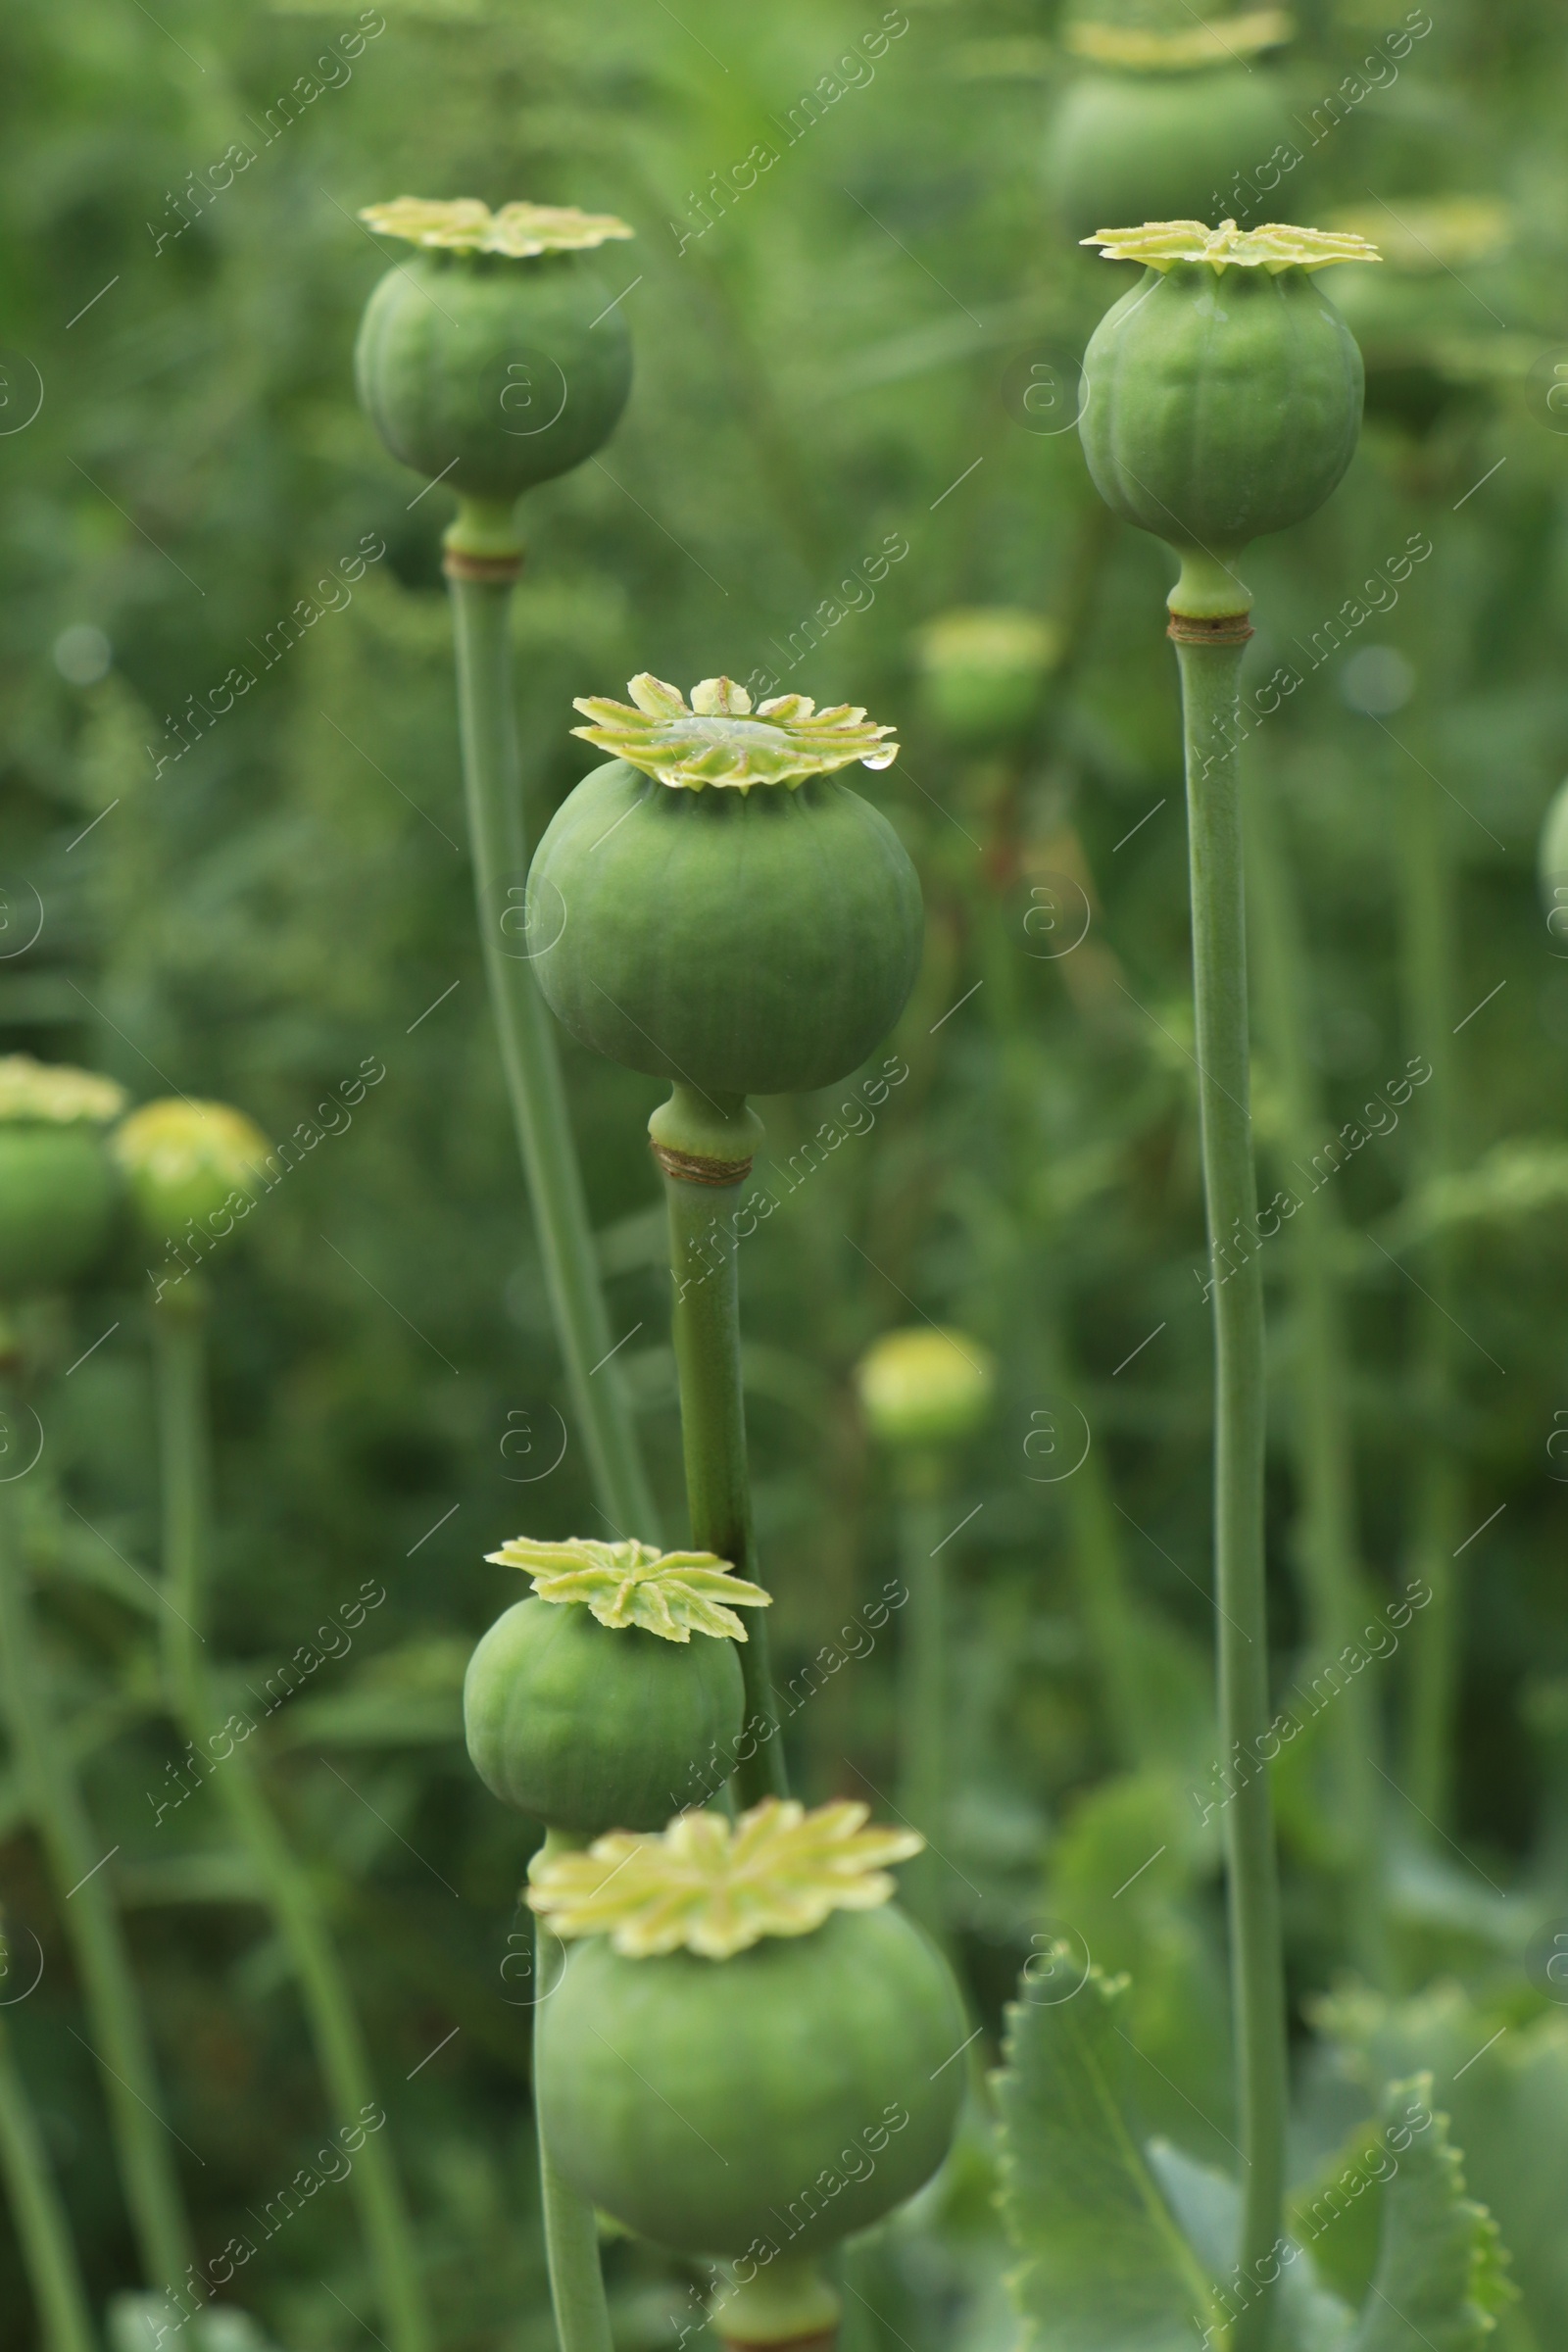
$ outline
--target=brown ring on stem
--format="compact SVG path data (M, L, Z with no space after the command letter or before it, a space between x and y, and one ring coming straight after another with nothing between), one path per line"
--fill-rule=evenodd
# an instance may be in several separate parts
M1213 616L1196 616L1173 612L1167 627L1166 635L1177 643L1211 645L1238 645L1247 643L1254 633L1247 613L1243 612Z
M679 1151L652 1142L651 1149L658 1163L666 1175L677 1180L719 1188L730 1187L743 1183L752 1171L753 1156L736 1159L718 1159Z
M756 2338L739 2339L721 2335L720 2340L726 2347L726 2352L836 2352L840 2334L836 2328L828 2330L762 2342Z
M449 578L500 585L511 585L520 576L523 559L520 553L480 557L450 546L443 556L443 571Z

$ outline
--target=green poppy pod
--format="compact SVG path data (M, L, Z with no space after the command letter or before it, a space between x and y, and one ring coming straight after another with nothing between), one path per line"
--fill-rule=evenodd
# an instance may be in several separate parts
M635 708L590 699L576 705L597 723L574 731L619 756L585 778L557 812L539 844L529 876L525 917L534 969L547 1002L579 1043L629 1067L712 1095L778 1094L831 1085L858 1065L896 1023L914 981L922 946L922 899L914 868L888 819L830 772L857 760L881 768L898 756L887 733L850 706L820 712L803 696L777 698L753 714L749 696L726 679L704 681L688 708L676 690L645 675L630 683Z
M1106 222L1208 218L1239 204L1259 172L1272 173L1269 185L1280 183L1282 151L1298 153L1285 86L1273 70L1229 64L1210 70L1172 73L1086 72L1067 88L1048 136L1048 173L1054 210L1072 236L1083 239Z
M1048 677L1059 657L1059 634L1052 622L1037 613L1011 608L979 608L943 612L920 630L917 649L923 698L935 725L956 746L978 753L1008 747L1026 737L1043 705Z
M588 1855L561 1855L536 1872L531 1899L563 1936L585 1936L539 2014L535 2094L553 2159L578 2191L635 2232L681 2252L727 2257L742 2286L777 2257L808 2255L877 2222L930 2179L951 2145L963 2091L964 2009L945 1959L917 1926L886 1899L892 1886L878 1866L918 1848L909 1833L863 1829L865 1807L839 1803L806 1816L799 1804L768 1798L732 1828L719 1814L688 1814L659 1839L601 1838Z
M414 242L418 254L389 270L369 295L355 351L356 381L361 401L395 458L466 498L501 505L582 463L609 439L627 401L632 366L629 334L612 286L581 256L606 240L634 233L613 218L528 204L510 204L495 214L473 199L440 204L405 197L361 214L373 230Z
M213 1230L215 1221L227 1212L236 1195L247 1202L254 1198L270 1149L264 1133L243 1113L223 1103L168 1099L141 1106L122 1122L111 1142L112 1154L124 1176L135 1215L146 1237L156 1245L164 1244L191 1223Z
M517 1538L489 1558L532 1573L535 1595L512 1605L481 1639L469 1662L463 1694L469 1760L492 1794L551 1828L586 1838L615 1827L642 1830L657 1828L682 1807L711 1797L731 1774L744 1729L744 1685L734 1643L747 1636L731 1606L765 1606L767 1595L706 1553L663 1554L636 1542L543 1544Z
M1479 407L1500 386L1505 369L1480 305L1505 309L1510 298L1496 269L1518 232L1508 205L1491 197L1448 197L1421 200L1401 196L1397 217L1370 204L1335 217L1337 225L1375 235L1385 267L1348 269L1336 281L1336 302L1361 348L1366 368L1366 413L1419 440L1460 410ZM1568 393L1560 381L1545 389L1545 420L1560 423Z
M123 1107L124 1090L104 1077L65 1065L44 1064L19 1054L0 1059L0 1299L61 1288L88 1273L108 1246L119 1203L119 1188L102 1132Z
M1096 236L1108 258L1148 262L1144 279L1109 310L1087 348L1080 435L1095 485L1115 514L1170 543L1185 559L1172 609L1200 616L1235 612L1249 601L1227 568L1251 540L1300 521L1322 505L1348 469L1359 432L1363 379L1359 349L1340 314L1315 283L1312 271L1332 261L1378 258L1360 237L1290 228L1239 232L1231 221L1212 232L1197 222L1172 221Z

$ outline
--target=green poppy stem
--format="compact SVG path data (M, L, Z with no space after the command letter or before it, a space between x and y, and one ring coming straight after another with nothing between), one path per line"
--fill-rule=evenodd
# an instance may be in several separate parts
M614 2352L600 2261L597 2222L592 2204L570 2187L557 2168L546 2139L536 2101L540 2196L553 2306L562 2352ZM564 1949L544 1919L534 1915L534 2081L538 2080L537 2060L543 2011L564 1960ZM579 1849L584 1841L566 1833L550 1830L537 1860Z
M1163 1724L1149 1692L1151 1641L1131 1594L1110 1485L1102 1457L1092 1445L1077 1470L1059 1484L1060 1504L1066 1519L1081 1614L1099 1689L1106 1746L1118 1767L1131 1770L1155 1761L1162 1750ZM1042 1384L1047 1395L1072 1396L1082 1382L1082 1374L1058 1337L1045 1350L1048 1369Z
M89 2306L63 2204L57 2188L37 2118L13 2056L5 2025L0 2020L0 2171L36 2309L42 2352L96 2352Z
M196 2251L172 2154L173 2138L164 2117L152 2047L100 1838L92 1825L52 1709L50 1686L33 1617L18 1480L0 1482L0 1676L13 1753L60 1897L61 1918L78 1970L125 2201L148 2286L173 2292L181 2286ZM0 1414L13 1427L17 1418L8 1396Z
M899 1557L907 1598L901 1624L898 1683L898 1805L905 1819L928 1839L927 1850L903 1869L900 1897L928 1930L939 1933L943 1924L948 1772L947 1581L941 1546L949 1530L943 1525L944 1466L939 1453L903 1454L897 1462Z
M1239 685L1246 628L1195 643L1197 624L1175 622L1185 723L1197 1050L1215 1343L1215 1594L1221 1751L1239 1783L1224 1812L1235 2046L1243 2163L1242 2275L1261 2289L1236 2323L1231 2352L1263 2352L1270 2341L1273 2292L1259 2283L1282 2226L1288 2080L1284 1969L1270 1783L1261 1745L1270 1721L1263 1533L1264 1325L1250 1102L1250 1051L1239 743Z
M1328 1129L1307 1050L1303 1009L1312 1000L1310 973L1273 793L1261 782L1249 795L1248 860L1260 1003L1283 1116L1281 1176L1294 1208L1287 1226L1284 1262L1293 1301L1297 1351L1293 1428L1298 1505L1296 1550L1305 1596L1311 1662L1320 1667L1357 1644L1371 1604L1359 1548L1350 1409L1351 1368L1337 1263L1341 1221L1311 1163ZM1346 1926L1355 1966L1374 1984L1388 1981L1381 1788L1377 1777L1383 1736L1377 1693L1364 1670L1341 1690L1325 1732L1332 1748L1327 1808L1345 1854Z
M508 1092L573 1411L587 1453L596 1496L618 1536L658 1542L657 1516L631 1415L611 1357L617 1336L610 1330L551 1017L534 982L523 925L523 895L528 856L513 691L510 632L512 577L466 577L449 555L464 777L482 951Z
M1418 1433L1406 1554L1410 1570L1429 1586L1432 1598L1412 1626L1401 1779L1410 1801L1442 1832L1450 1825L1462 1626L1462 1566L1454 1557L1462 1533L1463 1472L1453 1429L1457 1411L1457 1326L1453 1317L1456 1255L1451 1229L1427 1243L1419 1294L1413 1298L1408 1352ZM1437 785L1420 769L1405 777L1400 863L1403 896L1401 955L1405 1035L1415 1054L1432 1066L1419 1107L1411 1102L1413 1149L1408 1173L1412 1192L1459 1166L1453 1043L1457 948L1452 863Z
M213 1736L226 1729L224 1702L203 1656L212 1475L206 1353L206 1305L200 1298L154 1313L163 1504L164 1612L162 1623L165 1675L171 1706L196 1752L211 1759L209 1773L254 1867L298 1981L318 2062L340 2132L360 2136L349 2176L391 2352L428 2352L432 2336L415 2258L415 2236L391 2155L368 2117L380 2110L359 2019L307 1870L297 1862L243 1744L214 1755Z
M729 1562L738 1576L760 1583L749 1480L741 1360L738 1267L744 1190L761 1126L739 1097L717 1102L679 1083L650 1120L650 1131L665 1179L673 1297L672 1339L678 1371L687 1495L693 1544ZM743 1805L788 1790L770 1671L768 1631L760 1610L749 1613L746 1643L739 1645L746 1703L745 1754L737 1757L735 1779Z

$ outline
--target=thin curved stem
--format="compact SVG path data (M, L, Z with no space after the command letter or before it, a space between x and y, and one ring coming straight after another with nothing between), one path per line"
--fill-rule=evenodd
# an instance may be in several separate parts
M68 2223L33 2108L13 2056L5 2024L0 2020L0 2178L4 2180L26 2274L37 2310L42 2352L96 2352L88 2302Z
M548 2146L537 2100L538 2057L543 2011L564 1960L564 1948L542 1917L534 1916L534 1970L535 1999L533 2029L535 2103L541 2204L553 2307L562 2352L614 2352L599 2255L597 2223L593 2207L561 2176ZM547 1832L544 1854L572 1850L582 1842L561 1832Z
M759 1582L748 1465L740 1348L737 1217L745 1181L723 1186L687 1180L665 1171L673 1295L672 1339L678 1367L685 1472L693 1544L730 1562L738 1575ZM737 1759L736 1782L743 1805L788 1790L770 1671L768 1632L761 1611L749 1612L748 1641L738 1647L745 1685L749 1753Z
M1298 1350L1294 1438L1299 1506L1296 1547L1305 1595L1311 1651L1317 1661L1337 1659L1355 1646L1370 1603L1358 1540L1354 1450L1349 1414L1351 1373L1335 1246L1341 1222L1311 1163L1328 1129L1307 1052L1303 1008L1311 997L1309 969L1272 795L1262 784L1249 795L1249 873L1253 895L1260 1004L1282 1106L1285 1190L1293 1203L1284 1260L1293 1299ZM1347 1925L1355 1965L1376 1984L1388 1976L1381 1793L1376 1773L1383 1736L1376 1692L1360 1674L1339 1692L1328 1731L1332 1761L1331 1813L1346 1850Z
M1215 1591L1221 1747L1248 1765L1224 1814L1235 2040L1243 2160L1242 2276L1257 2280L1282 2229L1288 2082L1285 1993L1277 1865L1268 1772L1259 1761L1270 1719L1263 1537L1264 1327L1250 1104L1250 1054L1239 740L1241 644L1178 642L1185 722L1197 1049L1215 1342ZM1266 2288L1236 2322L1233 2352L1262 2352L1270 2341L1273 2296Z
M254 1865L299 1984L318 2066L341 2131L357 2139L350 2178L391 2352L428 2352L432 2333L415 2260L415 2235L390 2153L377 2134L384 2123L355 2006L307 1872L297 1862L243 1744L214 1758L212 1738L225 1729L225 1710L202 1654L211 1481L211 1448L205 1355L205 1308L183 1305L155 1313L164 1535L164 1659L171 1703L194 1749L211 1760L210 1776Z
M170 2290L180 2288L195 2246L163 2113L152 2046L103 1853L53 1715L49 1683L34 1624L16 1482L0 1483L0 1677L14 1755L59 1895L62 1919L79 1972L122 2183L147 2284Z
M611 1357L617 1338L609 1325L552 1022L532 976L522 925L523 892L528 858L513 694L509 625L511 583L452 577L463 764L482 952L508 1090L569 1394L600 1505L619 1536L658 1542L657 1515L630 1412Z

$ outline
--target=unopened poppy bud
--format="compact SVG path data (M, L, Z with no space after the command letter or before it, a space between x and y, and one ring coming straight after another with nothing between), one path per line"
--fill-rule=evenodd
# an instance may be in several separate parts
M103 1132L123 1106L124 1091L110 1079L67 1065L41 1063L23 1054L0 1058L0 1298L63 1287L89 1271L109 1242L117 1201L117 1186Z
M896 1330L879 1339L860 1360L856 1377L862 1409L874 1436L891 1447L928 1447L958 1443L981 1425L991 1404L995 1387L995 1366L989 1351L965 1333L931 1326Z
M243 1113L223 1103L172 1098L144 1104L125 1119L113 1138L112 1152L125 1179L135 1215L146 1239L159 1247L193 1224L207 1237L220 1238L214 1222L232 1210L236 1197L247 1203L256 1194L270 1148L261 1130Z

